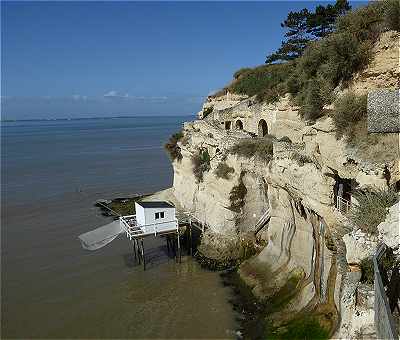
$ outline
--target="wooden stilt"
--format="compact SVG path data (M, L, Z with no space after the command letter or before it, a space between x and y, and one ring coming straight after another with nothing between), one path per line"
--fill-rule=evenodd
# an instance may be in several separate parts
M139 264L141 264L141 260L140 249L139 241L140 240L136 239L137 252L138 256L138 260Z
M189 238L189 242L190 256L194 255L193 254L192 241L192 227L190 224L189 230L189 234L190 234Z
M167 248L167 253L169 257L170 255L170 244L169 235L166 236Z
M172 242L173 255L176 261L177 257L176 245L176 241L175 237L172 236L171 242Z
M146 264L144 250L144 243L142 238L141 240L141 247L142 253L143 267L145 271L146 269Z
M177 231L177 246L178 250L177 261L179 261L180 264L181 262L181 255L180 242L180 238L179 231Z
M133 248L135 262L136 262L137 256L136 245L135 240L132 240Z

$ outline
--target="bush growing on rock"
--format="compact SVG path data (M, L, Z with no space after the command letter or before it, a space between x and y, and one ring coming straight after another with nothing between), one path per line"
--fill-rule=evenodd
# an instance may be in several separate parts
M324 103L320 93L320 88L316 80L311 80L313 81L309 81L308 87L304 93L302 93L301 105L299 109L298 113L303 120L308 121L314 121L320 117L321 118L323 105Z
M400 30L400 24L399 20L400 8L398 0L386 0L372 3L348 12L338 18L332 33L319 40L309 41L301 56L292 61L279 64L271 64L250 69L240 69L234 76L235 80L227 87L230 91L251 96L256 95L258 100L270 103L275 101L286 92L290 93L300 107L300 115L306 120L314 120L323 114L322 109L324 105L329 104L333 101L333 90L340 85L345 86L355 73L366 67L370 61L372 46L381 33L387 30Z
M229 179L231 174L235 173L234 172L234 168L231 167L226 164L226 162L223 162L219 163L214 173L218 178Z
M240 73L240 77L236 78L228 88L233 92L251 96L257 95L258 100L269 102L276 101L280 95L282 95L286 92L286 88L284 85L285 80L289 77L293 69L293 63L286 63L284 64L276 64L259 66L252 69L248 69L244 72Z
M233 211L239 213L245 204L245 197L247 194L247 189L245 185L244 184L243 179L244 173L242 172L240 176L238 184L232 188L229 197L230 202L230 206L229 208Z
M291 160L294 160L299 166L303 166L308 163L313 163L313 159L307 155L304 154L297 151L294 151L291 155Z
M207 117L207 116L213 112L213 107L208 107L204 109L203 112L203 119Z
M400 31L400 2L397 0L390 0L385 2L384 11L384 25L386 29Z
M374 270L372 257L368 257L361 260L360 265L361 273L361 277L360 281L363 283L370 284L374 284Z
M391 187L386 189L380 189L372 188L368 191L359 191L353 194L357 201L357 203L353 205L350 211L349 216L352 223L365 232L371 234L376 234L378 225L385 220L389 208L399 201L399 194Z
M165 150L167 151L169 155L171 160L173 161L175 160L180 161L182 160L182 156L180 147L176 144L183 138L184 135L182 131L181 131L174 134L170 137L168 142L164 145Z
M345 136L347 139L351 139L354 137L355 131L358 122L365 121L366 125L367 109L367 95L358 96L353 93L348 93L336 101L334 106L334 110L332 114L333 121L336 128L336 138L339 139Z
M198 183L202 182L203 180L204 172L206 172L210 170L210 156L207 150L208 149L202 149L192 156L193 172L196 179Z
M287 136L284 136L280 138L279 141L281 142L292 143L291 139Z
M255 156L263 160L268 162L272 159L273 153L273 144L274 136L268 135L261 138L246 138L240 139L238 143L234 145L230 148L229 152L243 157L249 158Z
M242 76L247 73L252 71L252 69L247 67L243 67L245 68L242 68L237 71L233 74L233 78L236 79L240 78Z

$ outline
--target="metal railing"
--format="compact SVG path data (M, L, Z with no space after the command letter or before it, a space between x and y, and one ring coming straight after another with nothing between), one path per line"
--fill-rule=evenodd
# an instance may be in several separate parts
M127 236L130 240L134 237L140 235L145 235L154 233L155 236L158 233L175 229L178 231L179 224L177 219L150 224L144 225L138 225L136 219L136 215L130 215L128 216L120 216L120 222L122 227L125 231ZM170 226L167 229L166 226ZM173 227L170 225L173 224Z
M378 247L377 251L373 257L374 273L374 288L375 292L374 313L374 320L376 332L379 339L398 339L398 337L393 317L390 310L389 303L384 286L379 268L379 264L381 259L386 251L386 244L382 244Z
M264 213L256 223L254 228L255 230L255 234L259 234L257 233L264 227L265 223L269 220L270 216L270 207L268 207L266 211Z
M344 214L348 213L351 207L351 202L339 196L337 196L336 205L337 210L343 214Z

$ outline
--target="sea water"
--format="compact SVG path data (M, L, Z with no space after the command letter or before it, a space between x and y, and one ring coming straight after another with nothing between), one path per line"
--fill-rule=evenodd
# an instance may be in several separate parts
M231 291L222 286L219 274L201 269L190 257L184 257L181 265L177 264L165 254L165 246L157 238L146 242L147 270L132 264L132 247L122 235L103 249L91 252L82 249L77 238L79 234L108 223L110 219L103 216L93 204L97 199L124 197L132 194L154 192L171 186L173 177L171 164L162 147L171 134L179 130L183 122L194 117L165 117L137 117L129 118L2 122L1 127L1 304L2 338L231 338L236 325L234 312L228 302Z

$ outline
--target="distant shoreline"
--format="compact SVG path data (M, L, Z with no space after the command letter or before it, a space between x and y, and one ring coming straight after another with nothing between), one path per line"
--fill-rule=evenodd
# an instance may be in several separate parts
M66 118L47 118L25 119L8 119L0 120L1 123L12 122L22 122L45 121L65 121L88 120L94 120L117 119L137 118L148 117L193 117L196 115L192 114L184 114L180 115L146 115L124 116L117 116L95 117L88 117Z

